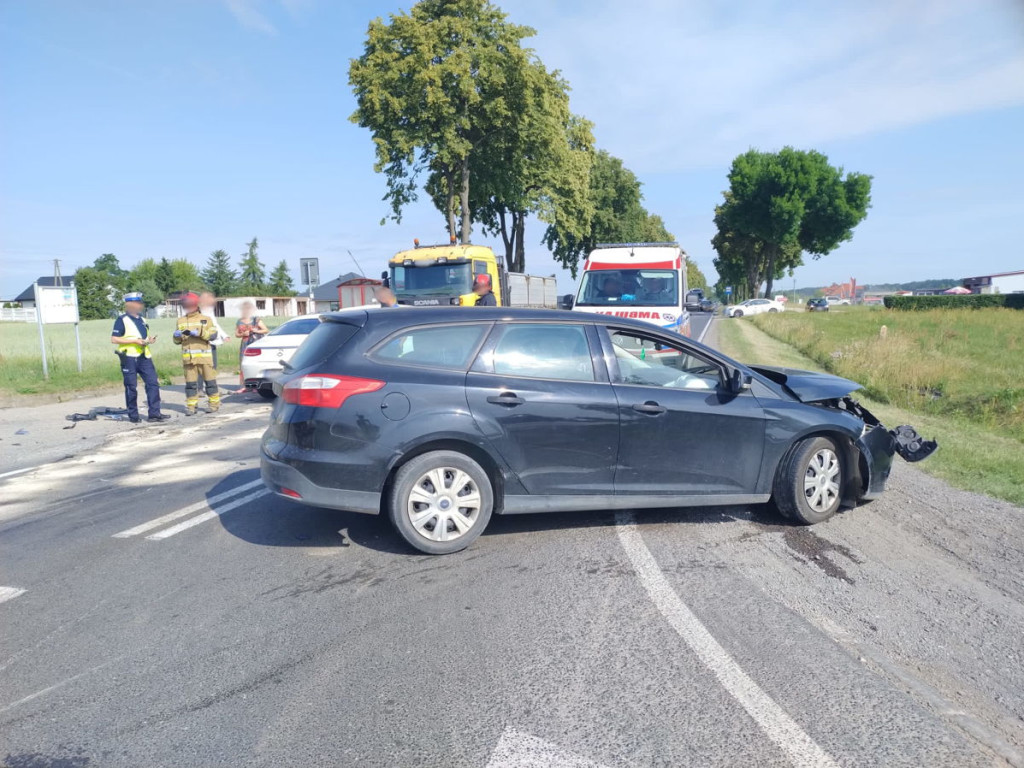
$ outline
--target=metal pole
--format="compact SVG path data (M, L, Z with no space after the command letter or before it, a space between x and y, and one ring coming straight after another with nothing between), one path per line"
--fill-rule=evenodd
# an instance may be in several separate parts
M41 349L43 373L44 379L48 380L49 376L48 371L48 364L45 346L45 342L42 319L42 315L39 297L38 283L34 283L33 287L34 291L35 304Z
M75 331L77 354L77 369L79 373L82 373L83 367L81 346L80 342L79 323L74 324Z

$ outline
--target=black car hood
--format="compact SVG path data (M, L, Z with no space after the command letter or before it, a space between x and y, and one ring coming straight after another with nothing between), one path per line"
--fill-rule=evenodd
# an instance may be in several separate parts
M861 388L860 384L847 379L828 374L781 367L756 365L748 367L772 381L785 387L801 402L811 402L838 399Z

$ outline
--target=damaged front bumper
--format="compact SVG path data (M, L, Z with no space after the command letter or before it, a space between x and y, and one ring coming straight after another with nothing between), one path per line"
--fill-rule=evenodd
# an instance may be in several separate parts
M840 408L857 416L865 425L863 433L855 443L860 455L859 467L862 483L860 499L872 499L882 493L891 470L892 458L897 454L909 462L919 462L936 451L939 445L933 440L926 440L910 425L902 425L889 430L871 413L852 398L846 397L837 403Z

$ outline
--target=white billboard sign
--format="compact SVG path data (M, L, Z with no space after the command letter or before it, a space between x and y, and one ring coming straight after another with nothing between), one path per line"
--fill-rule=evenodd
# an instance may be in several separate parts
M77 291L73 285L67 286L43 286L35 285L35 299L39 322L45 324L78 323L79 317Z

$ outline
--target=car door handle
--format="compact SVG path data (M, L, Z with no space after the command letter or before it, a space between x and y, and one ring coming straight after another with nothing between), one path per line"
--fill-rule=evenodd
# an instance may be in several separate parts
M643 403L635 403L632 407L635 411L651 415L658 415L666 412L667 408L653 401L648 401Z
M510 392L505 392L499 395L487 396L487 402L507 406L514 406L524 404L525 400Z

